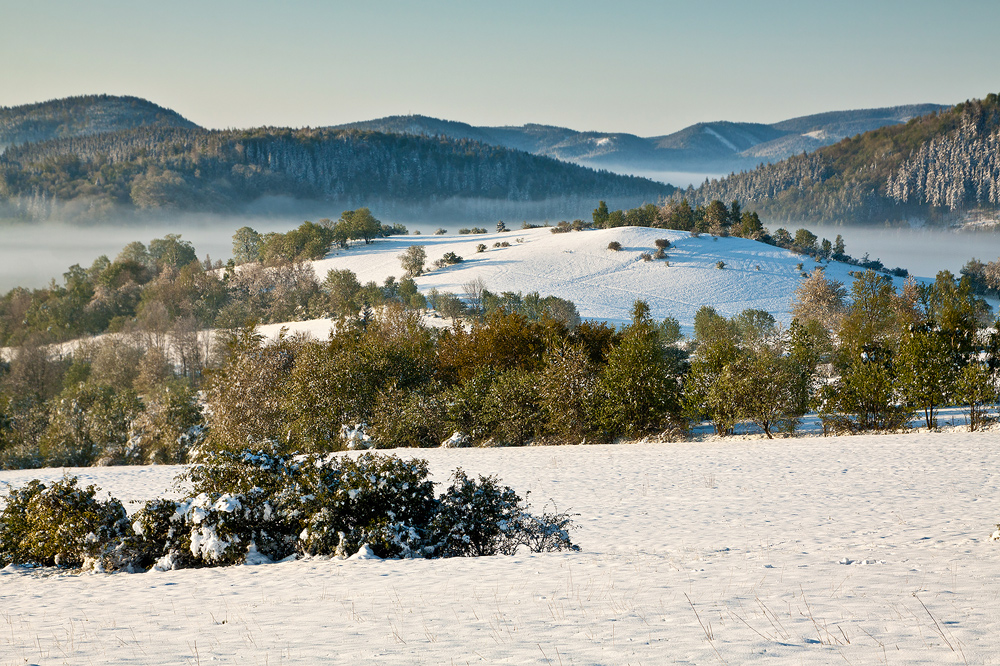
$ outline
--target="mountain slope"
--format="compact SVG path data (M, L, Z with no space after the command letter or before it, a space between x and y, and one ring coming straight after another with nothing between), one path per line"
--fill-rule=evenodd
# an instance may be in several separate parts
M66 98L33 104L13 107L0 107L0 152L8 146L56 139L78 137L142 127L179 128L194 129L198 126L171 110L166 109L144 99L127 96L92 95Z
M980 207L992 210L1000 209L1000 102L994 93L981 100L971 100L939 113L910 119L906 124L884 127L846 139L807 155L801 155L690 189L682 195L694 203L738 199L773 220L832 222L891 223L913 218L936 220L960 217L963 211Z

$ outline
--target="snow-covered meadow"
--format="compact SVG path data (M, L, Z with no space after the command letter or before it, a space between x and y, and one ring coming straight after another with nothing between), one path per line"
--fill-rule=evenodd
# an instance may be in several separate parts
M579 515L573 537L581 552L438 560L309 560L226 568L114 575L8 569L0 574L0 664L53 663L203 664L207 663L496 664L738 664L761 660L778 664L1000 663L1000 543L988 540L1000 515L1000 433L939 433L774 440L735 439L665 444L397 451L397 455L425 457L439 483L459 466L471 474L497 474L540 509L548 502ZM66 469L127 502L165 494L178 467ZM0 471L0 485L60 477L64 470Z
M549 227L487 234L398 236L379 240L370 245L354 244L348 250L337 250L312 265L320 281L330 269L348 269L356 273L361 284L372 280L380 284L389 276L401 277L403 273L398 256L410 245L425 245L429 265L450 251L466 259L463 263L432 271L416 279L419 290L426 294L432 289L463 295L467 284L478 279L493 293L538 291L542 296L552 295L573 301L582 317L618 324L629 323L634 300L643 299L649 303L653 318L676 317L689 334L696 311L705 304L716 308L722 316L733 317L749 307L766 310L786 325L790 321L791 301L804 275L820 264L810 258L776 247L741 238L704 235L695 238L686 232L637 227L625 227L554 234ZM837 262L823 262L827 277L850 285L853 266ZM655 239L669 239L668 260L643 261L641 254L656 252ZM322 320L289 324L290 329L327 333L330 325ZM621 243L621 251L607 249L612 240ZM485 252L476 252L479 244L488 246ZM903 279L893 278L898 289ZM505 241L510 247L493 247Z

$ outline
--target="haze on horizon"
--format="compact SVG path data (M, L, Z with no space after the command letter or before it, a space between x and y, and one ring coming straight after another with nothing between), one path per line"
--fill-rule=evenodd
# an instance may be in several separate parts
M723 0L702 3L637 1L618 3L514 0L501 5L450 1L361 3L294 0L278 5L260 0L129 4L102 0L84 4L61 0L42 0L5 9L5 23L12 28L0 44L0 57L12 65L0 71L0 105L12 106L74 95L103 93L144 97L206 127L321 126L412 113L483 125L551 124L582 130L628 132L644 136L667 134L697 122L718 120L769 122L826 111L931 102L949 104L990 93L1000 57L987 48L1000 24L993 2L974 0L944 6L929 0L806 4L775 0L753 3Z

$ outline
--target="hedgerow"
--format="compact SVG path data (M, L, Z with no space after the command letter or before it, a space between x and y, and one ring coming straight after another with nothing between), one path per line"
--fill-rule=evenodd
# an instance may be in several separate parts
M347 556L366 547L382 558L416 558L514 554L521 546L537 552L577 549L568 537L572 517L564 513L531 514L524 499L493 476L473 479L457 469L447 490L436 498L426 462L367 452L357 457L282 455L273 445L268 451L214 451L176 479L189 490L181 500L155 499L148 502L130 519L117 499L98 500L96 487L78 488L74 477L47 486L37 480L9 492L0 519L0 564L82 567L103 571L136 571L231 565L248 561L279 560L295 556Z

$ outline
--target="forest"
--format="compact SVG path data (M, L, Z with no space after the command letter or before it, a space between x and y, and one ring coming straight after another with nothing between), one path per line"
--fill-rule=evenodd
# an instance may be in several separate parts
M654 201L673 192L673 187L644 179L598 171L525 152L461 140L346 130L265 128L217 131L173 127L149 126L117 131L10 146L0 157L0 197L6 217L31 221L61 215L83 220L100 220L122 210L150 213L170 211L235 212L265 197L284 197L307 202L422 203L458 198L529 202L562 197L591 199L604 196Z
M932 221L950 221L969 209L996 210L1000 204L1000 163L997 148L1000 132L1000 103L995 93L980 100L971 100L941 112L918 117L903 125L889 126L849 138L816 151L712 181L673 195L703 205L714 199L744 201L772 222L791 220L834 223L902 223L913 217Z

